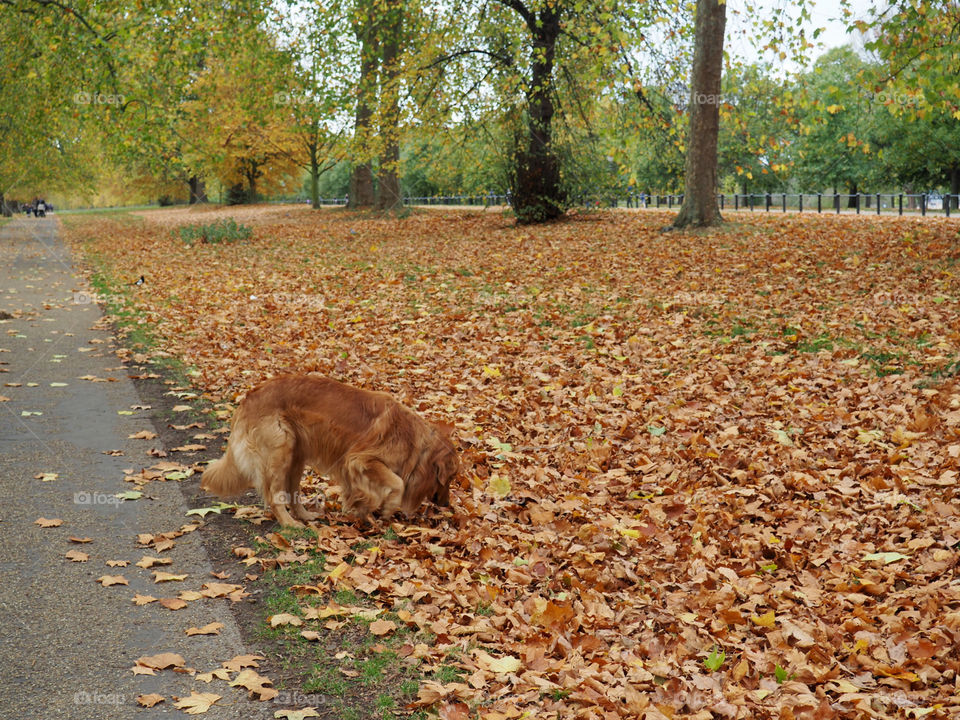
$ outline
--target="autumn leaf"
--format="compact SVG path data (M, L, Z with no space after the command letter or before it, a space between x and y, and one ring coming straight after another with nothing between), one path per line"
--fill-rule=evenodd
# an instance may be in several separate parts
M372 634L378 636L383 636L391 634L397 627L396 623L389 620L379 619L370 624L369 629Z
M210 693L199 693L192 691L189 697L180 699L172 705L188 714L194 715L206 713L214 703L221 699L221 696Z
M303 620L298 616L287 613L280 613L278 614L272 615L267 618L271 627L277 627L286 625L299 626L303 624Z
M863 559L867 561L878 561L885 565L901 560L908 559L910 556L897 552L879 552L865 555Z
M137 703L141 706L150 708L165 700L163 696L153 693L155 694L142 694L137 697Z
M156 670L163 670L172 667L183 667L185 664L185 660L181 655L174 653L163 653L151 656L144 656L137 659L136 664Z
M148 569L156 565L170 565L174 561L170 558L160 558L148 556L143 556L135 565L144 569Z
M305 720L306 718L317 717L322 717L313 706L298 710L278 710L274 712L274 718L284 718L287 720Z
M192 627L187 629L185 632L187 636L200 635L218 635L224 626L222 623L216 622L212 622L200 628Z
M74 562L84 562L88 561L90 557L87 553L75 550L71 550L66 553L65 557L70 560Z
M488 484L488 488L491 494L499 498L504 498L509 495L512 489L511 484L508 478L495 473L490 478Z
M40 517L33 523L38 525L42 528L47 528L58 527L63 524L63 520L58 518L54 519L49 519L42 517Z
M755 615L751 617L751 621L756 625L760 627L773 628L776 624L776 618L775 611L771 610L759 616Z
M176 574L163 571L153 571L154 583L173 582L185 580L188 576L188 574Z
M236 656L230 660L223 662L222 665L225 669L232 671L239 671L250 666L254 668L259 667L259 661L264 660L264 656L249 654L246 655L240 655Z
M251 698L255 696L258 700L265 701L270 700L278 695L278 691L271 687L272 681L268 678L258 674L255 670L247 668L241 671L233 681L228 684L233 687L243 687L249 690Z
M96 579L102 586L107 587L114 585L128 585L128 581L121 575L112 576L108 575L104 575Z

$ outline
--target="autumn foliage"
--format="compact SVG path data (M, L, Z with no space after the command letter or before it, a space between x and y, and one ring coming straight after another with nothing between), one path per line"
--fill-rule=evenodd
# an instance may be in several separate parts
M329 574L314 579L316 592L345 587L436 638L434 645L407 649L428 668L451 662L463 671L458 681L424 683L416 705L442 707L450 718L479 705L480 717L712 718L955 717L960 710L957 473L960 462L960 390L956 389L960 242L950 220L731 215L732 223L712 233L661 235L667 214L618 212L582 216L534 230L492 213L438 212L398 220L288 207L144 212L136 224L93 218L72 224L73 243L115 278L147 277L129 296L164 352L185 360L199 389L228 415L238 394L282 370L316 370L358 386L387 391L428 417L455 423L465 468L450 511L438 509L397 524L394 536L371 535L375 549L352 561L359 529L330 501L312 544L327 553ZM227 214L255 229L251 241L185 247L170 230ZM315 478L307 486L332 490Z

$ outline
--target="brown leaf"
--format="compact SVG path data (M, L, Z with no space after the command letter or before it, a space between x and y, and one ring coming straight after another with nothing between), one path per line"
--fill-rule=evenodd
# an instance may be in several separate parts
M142 694L137 697L137 703L142 706L150 708L165 700L163 696L154 693L152 694Z
M198 635L218 635L224 626L222 623L216 622L212 622L200 628L193 627L189 628L184 632L189 636Z

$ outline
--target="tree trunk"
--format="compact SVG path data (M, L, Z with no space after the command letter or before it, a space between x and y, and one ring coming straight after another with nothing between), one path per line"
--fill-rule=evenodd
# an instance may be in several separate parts
M715 0L696 0L695 45L691 81L690 113L685 170L685 187L683 204L671 227L675 228L712 226L722 222L716 196L718 155L719 110L726 12L726 2Z
M355 30L361 47L361 69L357 92L357 100L354 137L354 156L357 160L350 179L348 208L368 208L373 206L375 201L373 177L370 160L370 135L377 80L377 47L373 22L368 15L357 21Z
M247 165L248 169L246 175L248 186L246 201L248 203L257 203L257 181L260 175L259 164L254 160L250 160Z
M960 207L960 198L957 197L960 195L960 166L953 165L950 169L950 188L951 200L950 198L951 207L955 209Z
M206 203L208 200L206 192L205 183L202 179L196 176L192 176L188 181L189 187L189 204Z
M856 196L858 193L858 183L853 183L847 187L849 187L849 193L847 207L850 208L856 208Z
M310 197L312 209L319 209L320 205L319 190L319 177L320 173L319 168L318 149L317 142L315 139L308 143L308 147L310 158Z
M7 205L4 196L3 192L0 192L0 214L4 217L11 217L12 213L10 209Z
M399 79L400 73L399 56L402 28L402 3L395 0L388 0L386 12L383 19L381 38L382 44L381 86L380 93L381 112L379 137L384 146L380 154L377 205L379 210L393 210L402 206L402 200L399 179L400 146L399 141Z
M535 223L555 219L563 214L565 200L560 180L559 162L552 145L552 121L555 111L553 100L553 73L556 45L561 29L561 5L548 3L536 14L518 3L503 2L520 13L533 37L530 84L526 92L528 120L528 135L526 147L517 153L513 193L513 207L520 223Z

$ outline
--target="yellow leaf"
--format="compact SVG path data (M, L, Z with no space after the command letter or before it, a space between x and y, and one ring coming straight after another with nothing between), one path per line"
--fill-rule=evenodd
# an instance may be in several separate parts
M501 377L501 372L497 367L489 365L483 365L483 374L485 377L494 378Z
M350 569L350 565L342 561L336 568L329 573L328 578L334 584Z
M841 679L834 682L837 687L837 691L841 693L856 693L861 691L861 688L848 681L849 680Z
M500 498L503 498L510 494L512 488L509 479L498 474L495 474L490 477L488 484L488 490L494 495Z
M771 628L775 627L776 620L775 617L775 611L771 610L759 616L755 615L751 617L751 621L758 626Z

